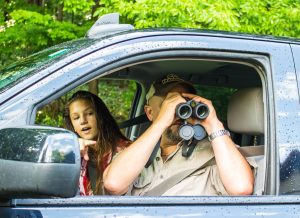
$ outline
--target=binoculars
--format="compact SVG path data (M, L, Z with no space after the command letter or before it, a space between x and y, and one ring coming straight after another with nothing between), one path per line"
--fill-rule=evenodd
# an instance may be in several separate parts
M202 103L196 102L192 100L187 101L187 102L179 104L176 108L176 116L182 119L187 119L191 117L192 116L197 119L204 120L209 114L209 109L207 105Z
M199 141L206 137L206 132L203 126L199 124L194 125L188 124L186 120L191 117L201 120L204 120L209 114L209 109L207 105L202 103L196 102L192 100L187 101L187 102L179 104L176 108L176 116L180 118L181 119L185 120L185 122L179 129L179 135L182 139L187 140L189 140L193 138Z

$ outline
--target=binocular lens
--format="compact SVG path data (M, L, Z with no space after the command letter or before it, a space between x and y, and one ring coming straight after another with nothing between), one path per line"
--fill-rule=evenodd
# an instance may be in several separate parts
M192 109L190 105L186 104L181 104L176 111L177 112L177 116L182 119L187 119L191 116L192 112Z
M184 124L186 125L182 125L179 130L179 135L182 139L187 140L189 140L193 137L194 133L194 128L190 125L188 124Z
M179 135L182 139L187 140L189 140L194 137L194 139L198 140L199 141L206 137L206 132L203 126L199 124L193 125L193 126L189 124L183 124L179 129Z
M198 104L194 109L194 114L195 112L194 116L200 119L204 119L209 115L209 111L208 107L204 104Z
M199 141L205 138L206 136L206 132L203 126L198 124L197 124L193 126L194 132L194 139L199 140Z

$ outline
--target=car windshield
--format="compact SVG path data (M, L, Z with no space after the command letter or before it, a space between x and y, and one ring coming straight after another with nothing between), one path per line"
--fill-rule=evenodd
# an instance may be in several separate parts
M10 87L13 86L22 80L33 75L43 69L47 66L62 59L64 57L68 55L72 54L76 51L80 50L83 47L87 46L93 42L93 40L87 39L80 39L80 40L68 42L42 51L33 55L32 55L1 70L0 71L0 92L3 92Z

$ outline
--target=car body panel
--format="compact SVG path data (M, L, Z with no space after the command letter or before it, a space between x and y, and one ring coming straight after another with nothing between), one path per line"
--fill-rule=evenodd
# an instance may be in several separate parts
M50 200L17 200L17 208L11 209L10 214L13 210L14 217L26 214L29 217L55 217L59 218L66 217L246 217L299 217L300 209L299 205L300 201L299 197L283 196L263 196L257 197L253 196L249 197L214 197L195 197L191 198L185 197L160 197L159 201L154 197L123 197L107 197L103 198L95 197L82 197L71 199L65 202L65 199ZM247 201L241 201L240 198L245 198Z

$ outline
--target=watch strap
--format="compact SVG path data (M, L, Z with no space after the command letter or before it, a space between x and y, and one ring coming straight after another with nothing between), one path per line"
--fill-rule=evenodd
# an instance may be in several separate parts
M230 137L230 132L228 130L224 129L220 130L219 130L212 133L208 136L208 140L211 142L213 140L217 137L226 135Z

